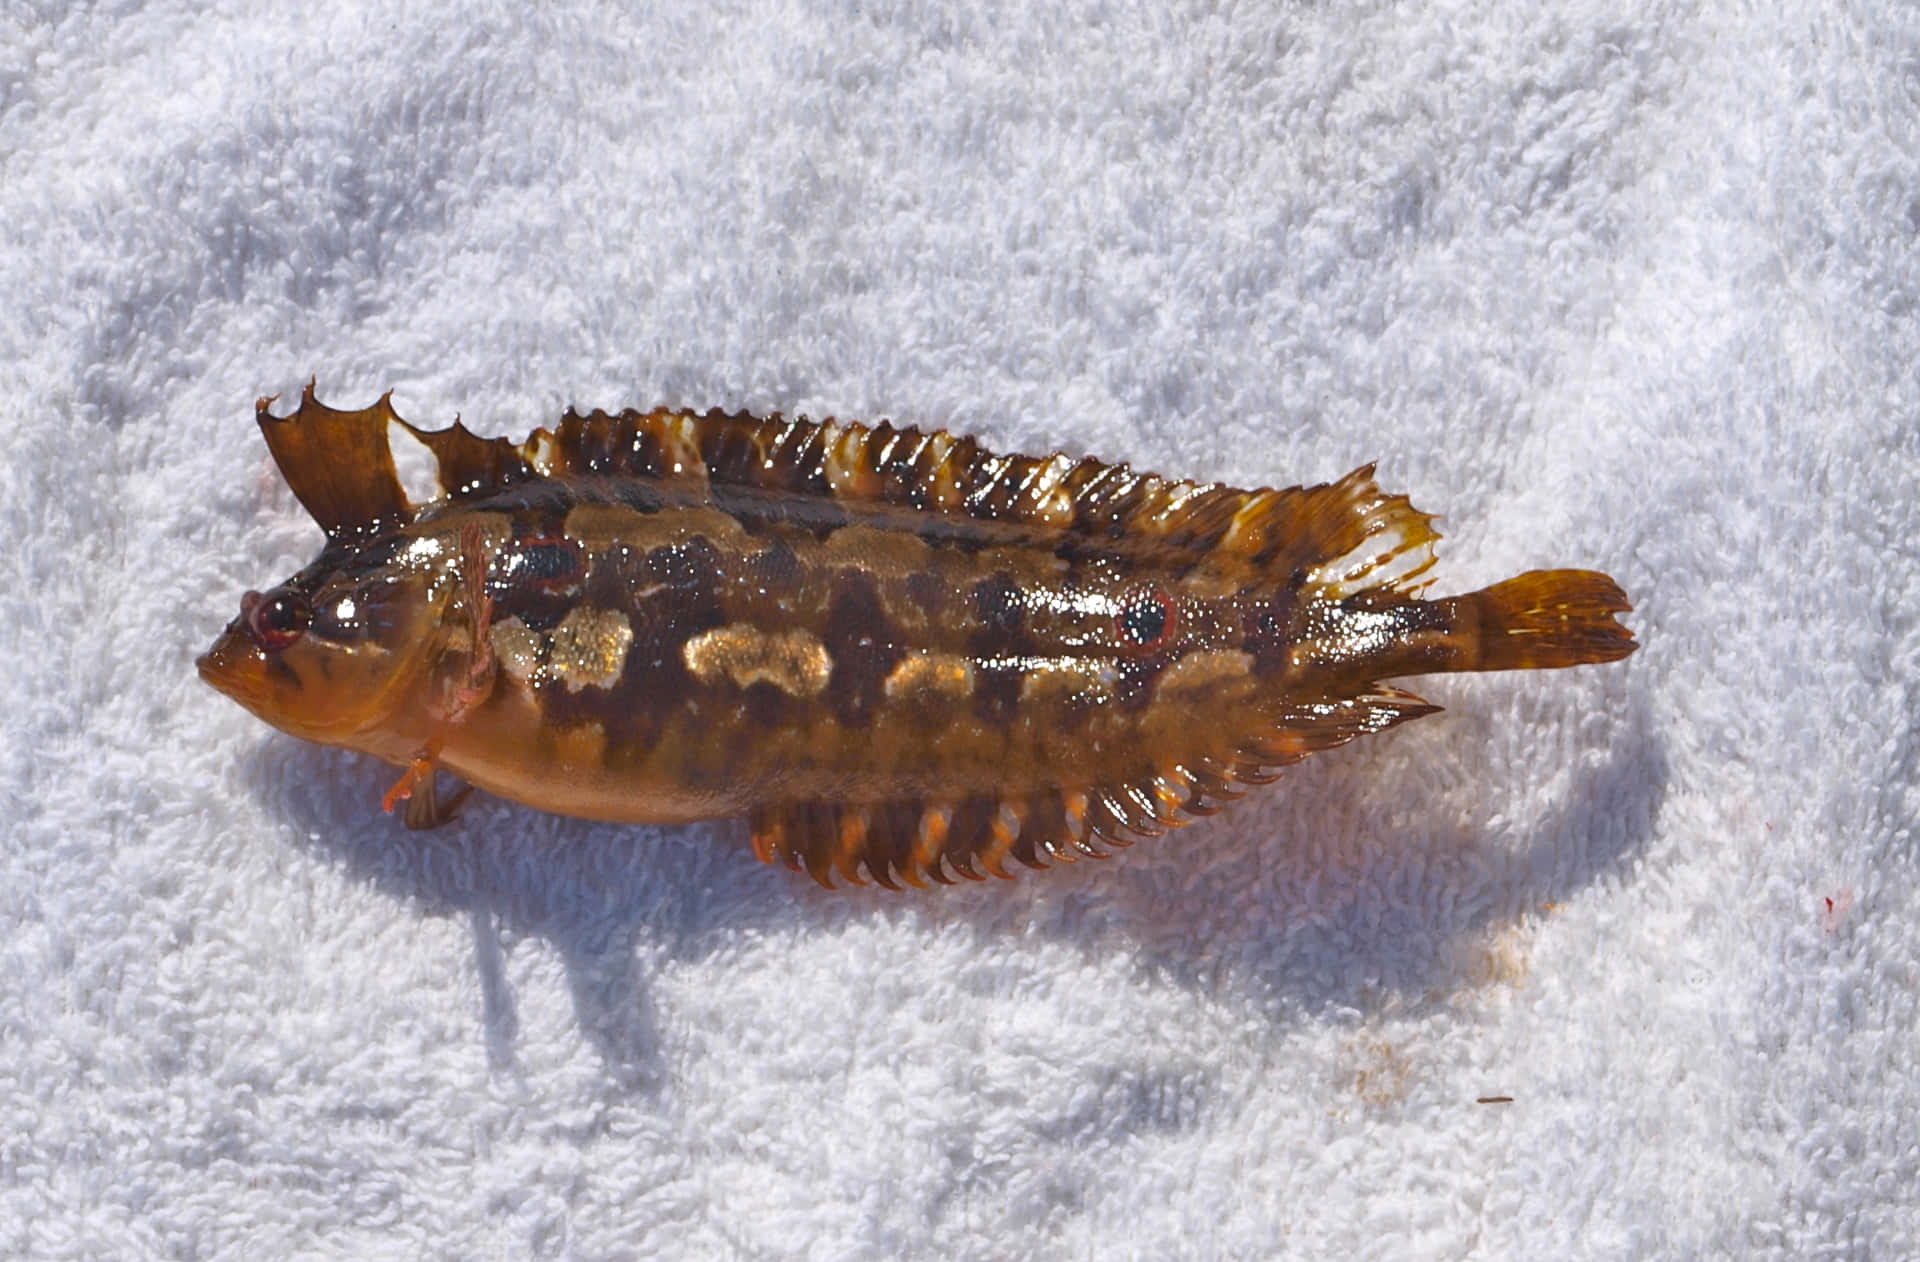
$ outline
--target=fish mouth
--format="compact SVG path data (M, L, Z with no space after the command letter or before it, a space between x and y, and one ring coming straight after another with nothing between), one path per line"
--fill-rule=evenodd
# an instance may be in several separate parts
M237 638L230 632L221 637L207 652L196 658L195 665L200 678L206 683L251 711L258 713L267 698L267 687L263 665L249 643L234 643Z

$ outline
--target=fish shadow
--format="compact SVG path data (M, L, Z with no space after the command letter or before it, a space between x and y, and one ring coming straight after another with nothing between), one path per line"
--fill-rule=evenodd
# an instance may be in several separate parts
M470 930L489 1065L497 1073L516 1071L520 1023L508 962L522 943L537 939L550 945L563 967L578 1027L619 1087L650 1093L663 1082L658 1019L647 980L676 960L734 949L753 929L792 918L794 903L752 860L712 841L713 825L672 828L605 825L547 815L476 793L448 825L433 831L411 831L378 809L379 796L397 773L369 757L312 746L275 734L246 758L242 771L270 817L284 821L288 843L370 885L420 915L462 919Z
M1554 763L1559 751L1527 751L1523 737L1506 742L1550 778L1544 790L1515 798L1480 789L1484 751L1466 732L1408 729L1393 738L1307 760L1241 806L1150 844L1186 850L1195 860L1162 852L1119 872L1103 915L1139 952L1143 966L1195 989L1230 992L1280 1018L1311 1020L1327 1014L1414 1013L1450 1003L1463 991L1522 980L1527 963L1503 931L1550 915L1590 886L1625 875L1650 838L1669 782L1668 756L1642 697L1596 718L1606 724L1605 746ZM1489 729L1493 721L1462 713L1456 727Z
M470 927L489 1063L498 1072L513 1072L520 1029L508 960L522 941L543 939L561 958L578 1026L620 1088L651 1093L666 1079L650 981L677 962L747 951L763 935L830 931L860 918L895 917L946 932L958 924L978 937L988 959L1025 934L1071 945L1093 958L1125 950L1156 977L1205 993L1231 993L1280 1022L1437 1003L1490 979L1484 940L1500 926L1541 914L1629 865L1646 843L1666 791L1669 764L1642 697L1608 713L1605 751L1581 753L1556 773L1546 813L1508 820L1497 798L1474 790L1477 746L1467 733L1410 735L1315 757L1237 805L1106 863L1086 861L1017 879L898 894L870 888L823 891L805 877L753 863L737 822L680 827L614 826L556 817L476 793L449 826L411 833L374 806L393 771L369 758L273 737L242 768L270 816L286 820L293 842L425 915L463 918Z

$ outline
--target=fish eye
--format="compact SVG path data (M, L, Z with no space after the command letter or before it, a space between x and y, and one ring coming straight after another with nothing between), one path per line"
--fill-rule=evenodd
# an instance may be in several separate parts
M279 588L264 594L249 591L242 598L242 616L247 633L264 652L277 653L289 647L303 635L311 622L312 610L306 598L296 591Z
M1177 606L1170 595L1159 587L1141 586L1128 590L1121 600L1115 619L1116 630L1125 646L1137 651L1152 651L1163 647L1172 637L1177 619Z

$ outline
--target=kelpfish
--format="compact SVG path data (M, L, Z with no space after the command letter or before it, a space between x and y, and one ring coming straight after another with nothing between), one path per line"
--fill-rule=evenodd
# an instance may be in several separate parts
M831 883L948 883L1094 856L1209 814L1292 762L1437 709L1385 680L1444 672L1554 668L1613 661L1635 651L1623 590L1603 573L1537 570L1462 596L1424 597L1437 537L1430 517L1377 487L1371 465L1325 485L1253 490L1163 478L1085 457L1001 455L943 431L678 410L568 413L522 442L408 426L385 398L359 412L320 405L310 382L290 416L259 400L255 418L287 483L327 536L317 560L276 587L243 595L239 614L197 664L202 678L272 725L303 739L364 751L403 770L384 803L416 828L443 823L458 799L438 792L437 772L537 809L600 820L667 823L746 815L755 853ZM409 433L436 462L439 494L416 504L403 489L390 442Z

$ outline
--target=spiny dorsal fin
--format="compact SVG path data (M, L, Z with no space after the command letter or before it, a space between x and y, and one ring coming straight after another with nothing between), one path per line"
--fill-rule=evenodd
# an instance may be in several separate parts
M399 425L429 449L443 497L456 498L492 490L533 476L532 445L476 435L457 420L441 430L423 430L403 420L392 408L390 390L371 407L356 411L335 410L317 401L315 384L311 379L303 389L297 409L285 417L273 415L270 409L278 395L256 401L256 420L289 487L329 536L370 531L405 518L420 506L410 501L398 477L392 453L389 426Z
M298 409L287 417L276 417L269 411L277 395L256 401L256 421L290 489L330 537L375 529L404 518L412 509L398 479L388 439L388 425L396 420L387 394L371 407L355 412L337 411L318 403L311 379L303 390Z
M452 426L436 431L424 431L403 421L399 422L433 454L437 467L437 478L445 496L456 498L498 488L535 475L522 447L504 438L487 439L471 433L457 417Z

